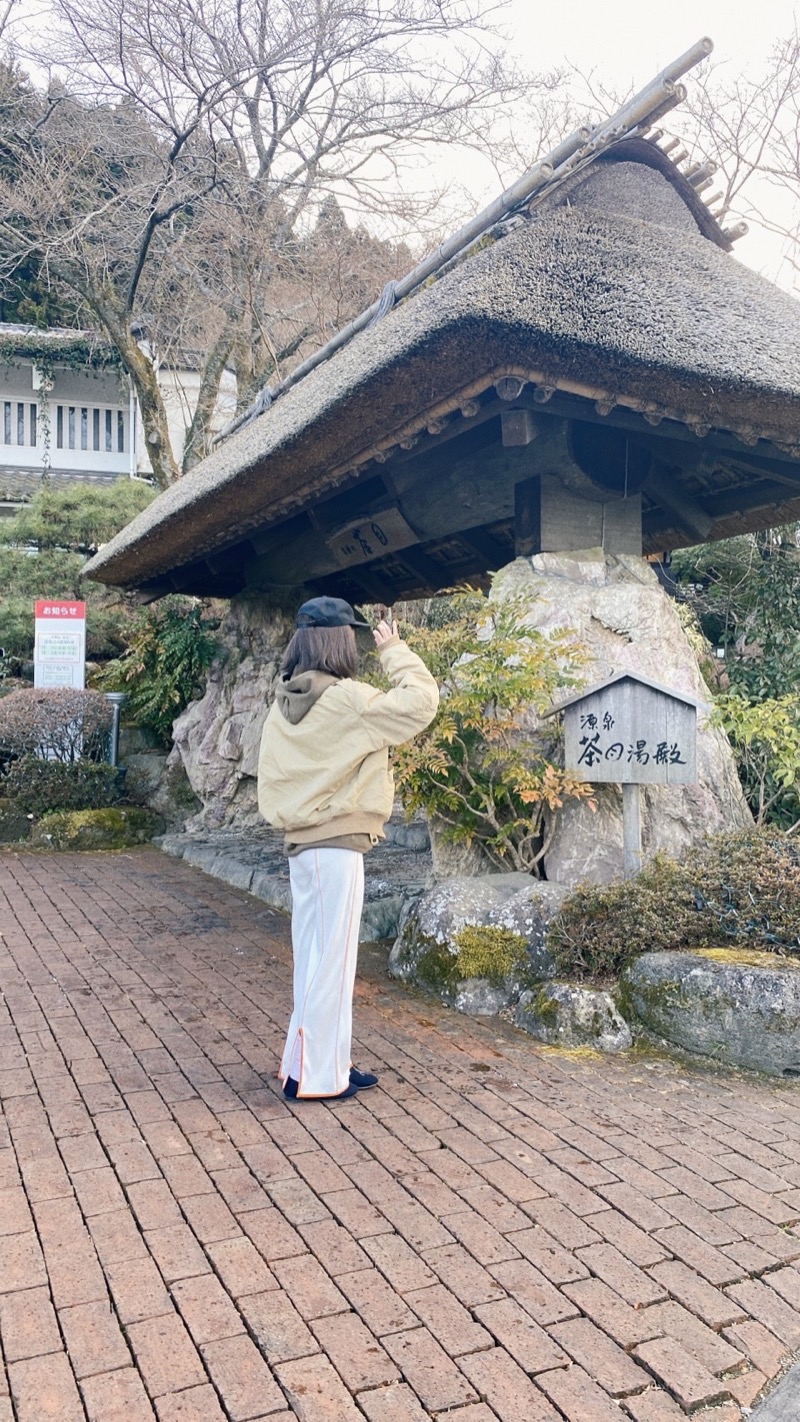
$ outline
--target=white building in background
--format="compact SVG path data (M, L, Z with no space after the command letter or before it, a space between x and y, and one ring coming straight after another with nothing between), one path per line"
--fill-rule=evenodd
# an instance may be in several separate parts
M11 515L36 492L46 469L54 489L78 482L109 483L122 476L146 478L152 473L134 387L93 333L64 329L45 330L0 323L0 515ZM162 366L157 375L167 414L173 451L180 465L186 431L198 398L201 375L188 356L183 367ZM236 414L236 389L234 373L225 371L214 422L214 433Z

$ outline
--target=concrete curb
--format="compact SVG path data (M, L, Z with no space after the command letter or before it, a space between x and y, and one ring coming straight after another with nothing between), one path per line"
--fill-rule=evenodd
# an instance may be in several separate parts
M800 1362L797 1362L763 1401L750 1412L747 1422L800 1422Z

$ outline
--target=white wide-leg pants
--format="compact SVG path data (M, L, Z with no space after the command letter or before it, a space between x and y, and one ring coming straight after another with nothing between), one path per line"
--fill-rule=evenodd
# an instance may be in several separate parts
M293 983L294 1003L280 1069L284 1083L290 1076L299 1083L298 1097L337 1095L348 1086L351 1063L352 1005L364 887L363 854L354 850L331 847L311 848L289 857L292 904Z

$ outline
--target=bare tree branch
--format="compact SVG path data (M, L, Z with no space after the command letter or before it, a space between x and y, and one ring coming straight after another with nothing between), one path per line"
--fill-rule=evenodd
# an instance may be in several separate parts
M49 0L51 21L31 31L19 52L35 72L60 76L38 94L26 124L0 136L13 155L0 174L0 274L29 257L88 304L120 352L139 392L153 464L161 483L174 478L178 460L164 443L166 424L149 347L165 362L202 352L201 395L186 437L185 468L205 449L220 381L231 360L248 395L269 374L370 301L396 268L402 250L336 223L313 225L331 195L404 218L410 202L401 185L423 146L447 142L487 149L511 98L552 89L551 81L523 77L505 57L492 27L495 7L478 0L270 0L102 0ZM132 339L132 329L148 332L148 347Z

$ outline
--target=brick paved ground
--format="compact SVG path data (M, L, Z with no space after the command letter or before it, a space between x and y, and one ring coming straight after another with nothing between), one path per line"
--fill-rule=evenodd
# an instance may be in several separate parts
M358 1064L381 1071L381 1088L336 1105L284 1103L273 1075L288 1011L290 974L287 922L264 905L152 850L129 855L0 856L0 1318L5 1380L0 1379L0 1422L146 1422L246 1422L295 1414L304 1422L494 1422L680 1422L736 1422L800 1342L800 1088L687 1070L659 1060L603 1061L544 1051L500 1024L457 1017L389 982L376 955L366 954L357 997Z

